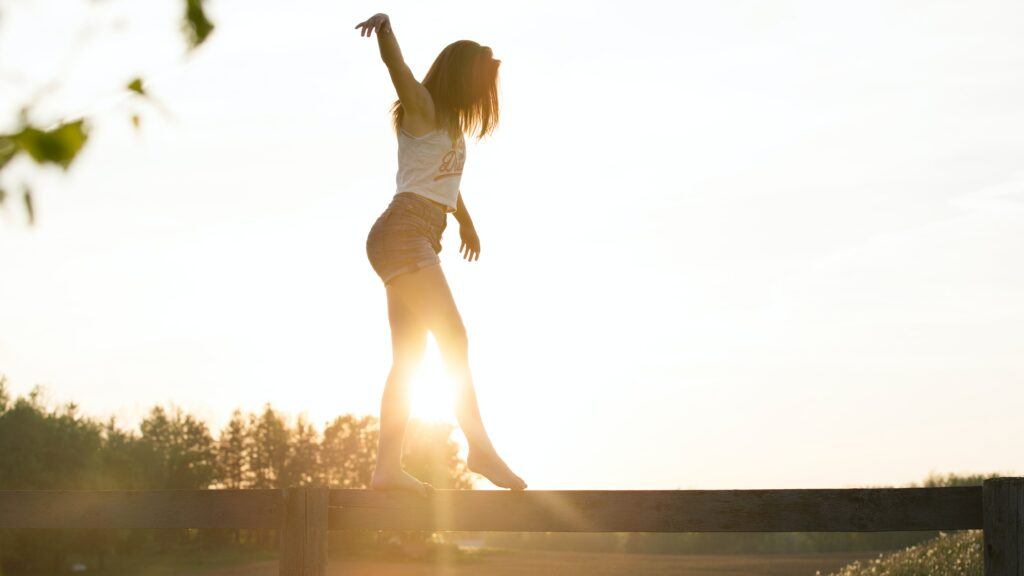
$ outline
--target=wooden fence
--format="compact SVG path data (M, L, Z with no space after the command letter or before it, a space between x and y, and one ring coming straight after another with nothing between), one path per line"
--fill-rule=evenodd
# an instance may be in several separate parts
M1024 576L1024 478L989 479L980 487L862 489L626 491L436 491L428 500L405 494L312 487L266 490L57 491L0 491L0 528L273 528L282 530L280 568L281 576L324 576L327 567L327 531L347 529L393 530L611 532L855 532L984 529L985 576Z

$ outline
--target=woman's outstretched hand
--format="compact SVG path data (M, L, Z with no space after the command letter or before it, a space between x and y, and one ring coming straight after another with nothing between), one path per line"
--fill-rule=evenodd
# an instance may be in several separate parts
M377 34L390 32L391 28L389 18L386 14L378 13L361 23L358 24L353 28L360 29L360 36L370 37L376 29Z
M471 261L478 260L480 251L480 240L473 225L463 225L460 225L460 233L461 241L460 252L467 261Z

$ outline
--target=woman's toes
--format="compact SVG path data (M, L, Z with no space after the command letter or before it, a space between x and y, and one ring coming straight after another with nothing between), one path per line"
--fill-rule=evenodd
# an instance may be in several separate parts
M514 490L520 490L525 489L526 484L522 479L512 472L502 459L495 454L486 454L483 458L476 454L471 454L467 461L470 470L483 476L496 486Z

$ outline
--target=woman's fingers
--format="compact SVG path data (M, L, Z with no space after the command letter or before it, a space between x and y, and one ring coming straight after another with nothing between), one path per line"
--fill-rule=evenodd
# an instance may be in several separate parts
M479 259L480 246L479 239L471 236L470 237L461 239L459 254L466 260L471 262Z
M379 24L373 20L375 19L371 19L360 23L355 26L355 28L361 28L360 32L360 36L363 37L363 36L370 37L373 31Z

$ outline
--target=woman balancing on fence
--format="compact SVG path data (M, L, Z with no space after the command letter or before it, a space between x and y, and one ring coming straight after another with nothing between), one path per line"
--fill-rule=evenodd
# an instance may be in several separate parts
M480 242L458 187L465 158L465 132L480 138L493 131L499 118L497 87L499 60L494 59L491 49L468 40L455 41L442 50L421 82L417 81L405 63L387 15L377 14L356 26L366 38L376 31L381 58L387 67L399 98L391 108L398 144L397 194L369 231L366 248L370 264L385 284L394 358L382 397L378 457L372 481L373 489L408 490L425 496L431 488L403 471L401 462L403 441L410 412L409 381L423 355L428 330L434 334L447 370L457 384L456 415L469 444L468 467L501 488L524 489L527 484L509 469L494 448L482 422L469 366L467 333L440 265L441 238L449 211L460 224L461 254L468 262L479 258Z

